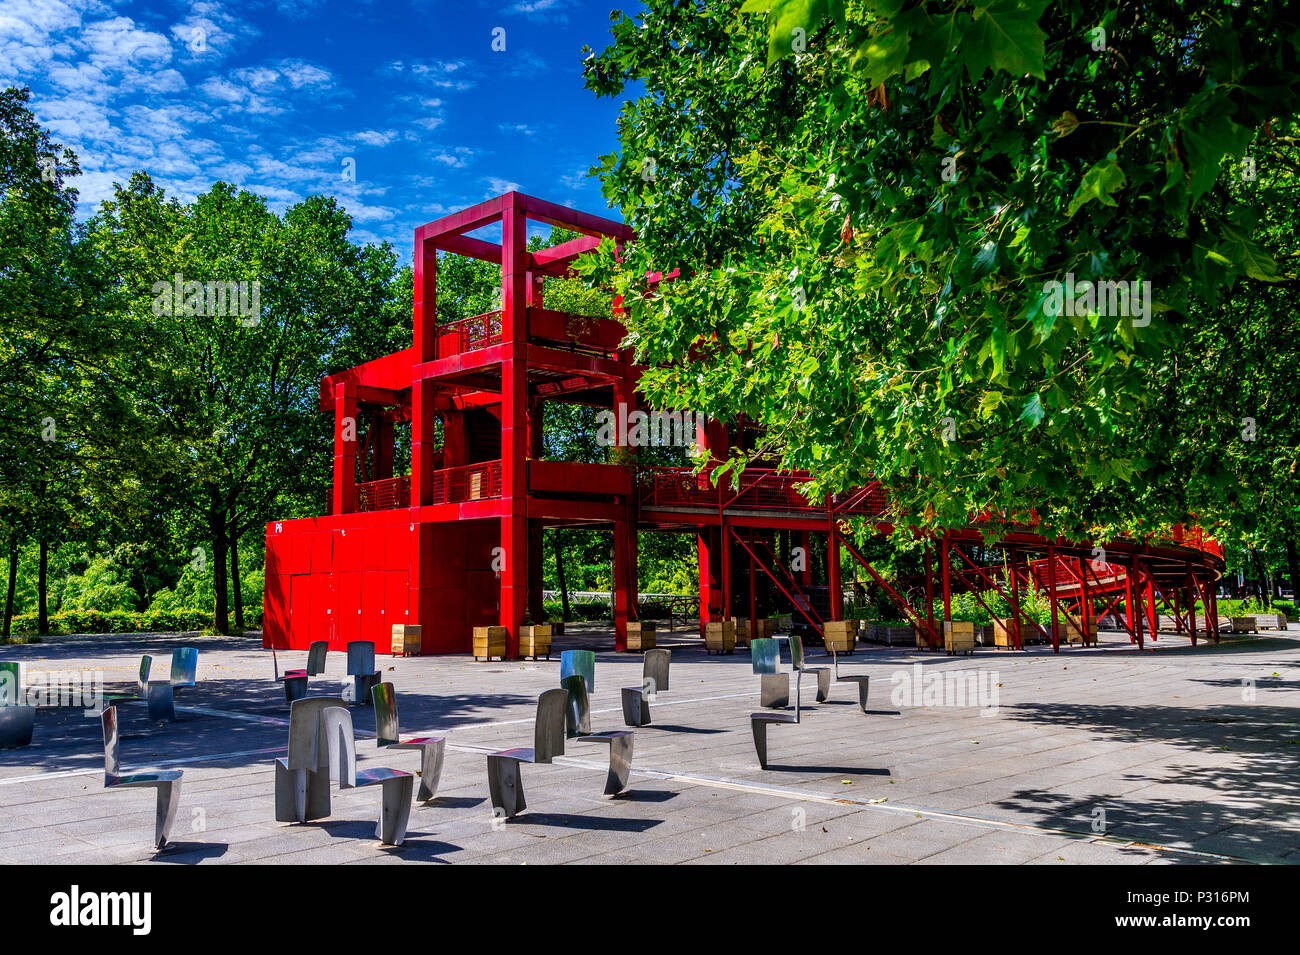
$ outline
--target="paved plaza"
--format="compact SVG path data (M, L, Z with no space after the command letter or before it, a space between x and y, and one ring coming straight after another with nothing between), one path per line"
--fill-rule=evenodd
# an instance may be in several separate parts
M446 764L436 800L413 808L406 844L385 849L375 840L376 790L336 791L331 818L302 826L273 820L273 760L286 749L288 707L259 639L164 635L55 638L44 644L0 647L0 659L22 659L30 671L101 669L108 689L128 690L145 651L163 663L180 643L199 647L199 687L177 696L178 721L151 725L143 707L124 707L123 771L153 767L185 770L171 849L152 852L153 791L105 791L99 720L73 707L41 708L32 747L0 752L0 863L572 863L1119 863L1300 862L1300 629L1248 637L1190 648L1186 638L1162 637L1155 651L1139 652L1112 637L1096 650L982 651L968 658L869 646L841 660L841 672L872 675L868 714L861 713L853 684L834 685L829 702L813 704L815 680L805 677L803 722L770 730L768 770L759 769L747 719L760 702L747 651L707 657L698 638L661 633L660 645L673 649L671 688L652 705L653 724L636 731L632 782L621 798L602 797L608 748L574 742L555 764L522 767L529 809L509 822L492 819L484 753L531 743L537 694L558 685L560 649L597 648L592 730L622 729L619 689L641 683L641 656L612 652L613 632L588 627L557 638L551 661L473 662L468 656L379 658L383 677L397 688L403 735L446 735ZM899 693L969 670L996 696L996 707L963 705L921 693L911 706ZM375 750L373 712L353 707L361 766L418 769L418 753ZM336 695L345 679L345 655L333 652L310 692ZM285 651L280 668L304 665L305 653ZM814 649L812 664L831 663Z

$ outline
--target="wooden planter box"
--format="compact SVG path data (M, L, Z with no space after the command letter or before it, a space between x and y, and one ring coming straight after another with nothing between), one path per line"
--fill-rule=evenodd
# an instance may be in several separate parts
M551 628L552 635L563 635L565 632L565 622L563 621L553 620L548 622Z
M1256 626L1258 630L1271 629L1287 630L1287 617L1283 614L1273 613L1255 615Z
M704 637L706 645L706 653L733 653L736 644L735 625L734 621L727 621L709 622L704 625Z
M643 651L655 648L655 624L651 622L629 621L627 625L627 652L634 652Z
M422 646L422 625L398 624L391 627L391 653L396 656L415 656L421 654Z
M918 645L915 628L911 626L889 625L876 623L873 627L875 640L890 646L903 645Z
M995 618L988 628L991 632L991 642L993 646L1004 648L1015 648L1015 642L1012 618ZM1022 641L1028 642L1028 629L1022 620L1021 631Z
M977 636L982 646L995 646L995 629L993 624L985 624L978 628L977 632Z
M1064 633L1067 643L1078 643L1082 642L1084 646L1091 645L1096 646L1098 637L1098 625L1095 619L1090 619L1086 639L1083 638L1082 623L1080 619L1067 614L1058 615L1058 626Z
M520 627L519 636L519 653L521 658L531 658L535 660L540 657L544 657L549 660L551 647L552 633L552 625L547 624L539 625L525 625Z
M1236 633L1243 633L1256 632L1258 627L1257 620L1255 616L1234 617L1229 618L1230 622L1231 632Z
M961 652L973 653L975 642L976 624L968 621L959 621L945 620L943 624L943 631L944 649L950 654ZM918 636L923 639L918 630Z
M732 623L734 627L736 646L745 647L749 646L750 638L749 618L738 617L736 618L730 618L728 622Z
M857 632L857 620L842 620L840 621L825 621L823 625L826 649L829 651L833 650L837 653L852 653L855 645Z
M472 638L472 647L475 660L482 659L486 661L495 656L504 660L507 648L508 636L508 628L501 626L474 627Z

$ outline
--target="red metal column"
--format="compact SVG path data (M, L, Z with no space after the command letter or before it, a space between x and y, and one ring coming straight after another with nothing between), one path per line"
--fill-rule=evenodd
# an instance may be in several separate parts
M701 626L710 621L720 614L721 606L720 574L721 556L721 546L717 529L703 526L697 534L697 561L699 581L699 613Z
M801 588L806 588L812 584L811 554L811 543L810 532L802 529L799 533L799 543L803 556L803 569L798 572L797 582Z
M1008 552L1004 547L1004 553L1007 557L1009 573L1011 578L1011 600L1014 635L1017 649L1023 649L1023 642L1019 593L1019 581L1016 567L1014 551Z
M1192 647L1197 645L1196 612L1196 585L1190 563L1184 563L1188 582L1186 588L1188 608L1188 623Z
M1090 631L1090 625L1091 610L1086 559L1081 556L1078 561L1080 574L1080 612L1079 623L1081 628L1080 635L1080 648L1085 647L1085 642Z
M757 579L755 559L752 554L752 546L748 564L749 610L749 632L751 640L754 633L755 621L757 617L757 604L756 583ZM750 528L749 535L750 544L754 545L753 532Z
M924 547L925 563L926 587L927 621L931 629L935 630L933 562L929 538L926 539Z
M333 494L333 514L352 513L356 508L357 405L356 389L352 382L339 382L334 389L335 412Z
M502 491L501 542L504 560L501 577L500 624L508 629L507 658L518 658L518 630L526 613L528 590L527 455L529 448L527 376L527 319L526 220L516 192L505 196L502 219L502 341L506 353L501 366L502 406L501 429Z
M1135 573L1134 586L1135 597L1134 614L1136 625L1135 629L1137 642L1139 649L1144 649L1145 618L1145 611L1143 607L1143 595L1147 589L1143 579L1144 573L1140 559L1135 554L1131 559L1131 564Z
M615 647L619 652L627 649L627 626L629 619L636 620L636 555L635 526L630 520L621 520L614 523L614 603L613 612L615 627Z
M943 544L941 557L943 600L943 613L945 621L949 621L951 617L951 582L950 575L949 532L945 531L943 537Z
M1135 606L1137 591L1135 584L1135 561L1130 557L1126 570L1126 590L1125 597L1127 626L1132 644L1136 641L1135 619L1136 621Z
M1060 646L1059 641L1058 611L1057 592L1057 581L1056 572L1057 566L1055 549L1050 544L1047 549L1049 573L1049 604L1051 612L1051 634L1054 653L1059 653Z
M829 516L829 528L827 536L827 561L829 584L830 620L838 621L843 619L842 581L841 575L840 549L834 515Z

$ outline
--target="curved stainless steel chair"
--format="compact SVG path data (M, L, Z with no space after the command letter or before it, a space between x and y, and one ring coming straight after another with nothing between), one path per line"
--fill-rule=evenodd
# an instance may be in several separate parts
M110 706L142 702L146 703L149 719L155 721L175 721L173 686L169 681L149 681L152 665L152 655L142 655L135 694L108 694L104 697L105 705Z
M609 744L610 756L604 795L615 795L627 788L633 751L633 732L626 730L606 731L593 733L590 728L590 707L585 685L585 678L575 674L562 680L568 695L566 703L566 736L575 742L591 742Z
M565 727L566 737L571 738L591 732L589 698L585 683L585 677L579 673L561 678L561 685L568 694L565 711Z
M671 656L671 651L665 648L656 648L646 651L643 663L643 684L647 689L648 696L653 699L656 693L669 690L669 676Z
M328 752L319 734L319 716L321 711L332 706L346 706L340 697L311 697L291 702L287 756L275 760L275 820L283 822L303 822L328 816L330 812L330 800Z
M487 756L488 784L495 815L511 818L527 807L520 770L521 763L550 764L555 756L565 755L565 722L570 693L567 688L556 688L539 694L535 722L534 747L504 750Z
M650 705L650 696L645 687L624 687L621 691L621 698L623 718L625 725L639 727L651 724Z
M809 667L806 662L802 640L797 634L790 634L789 641L792 663L792 669L799 673L809 673L816 674L817 680L817 691L816 698L817 702L824 702L829 696L832 673L827 667Z
M778 641L774 638L757 638L750 641L751 660L753 672L760 677L760 705L766 708L783 708L789 705L789 674L779 672L780 651Z
M866 715L867 707L869 688L869 675L865 674L840 675L838 668L838 655L833 645L828 641L834 664L834 675L836 683L853 683L857 684L860 710ZM829 686L824 696L820 691L822 681L819 673L819 702L829 695Z
M2 661L0 665L0 749L13 748L30 745L34 730L34 724L37 707L26 702L23 686L23 664L19 661Z
M192 647L181 647L173 650L170 673L170 684L173 690L192 688L196 687L196 681L198 650Z
M445 737L426 737L401 740L395 691L392 683L382 682L372 688L371 692L375 713L378 747L397 750L412 749L421 751L420 783L417 798L423 802L430 800L436 795L443 766L445 747Z
M751 714L751 728L758 759L761 767L766 770L768 765L767 752L767 729L770 724L792 724L800 722L798 714L760 712Z
M375 647L373 641L352 641L347 644L347 673L352 679L351 684L345 684L343 696L348 703L356 705L369 705L371 701L371 689L380 682L380 675L375 666Z
M328 641L313 641L309 646L309 650L306 673L309 677L324 674L328 647ZM373 643L372 645L372 665L373 663Z
M405 839L411 807L414 776L410 773L389 768L356 770L355 737L351 714L345 706L335 705L320 711L320 732L326 739L330 769L335 772L340 789L358 788L376 785L381 787L380 812L375 835L382 844L400 846Z
M154 787L157 791L156 802L154 847L160 851L166 846L180 795L182 771L174 770L120 775L119 747L120 741L117 710L114 706L107 706L101 713L105 761L105 788Z
M574 675L582 675L586 680L586 688L589 693L594 693L594 679L595 655L593 651L587 650L566 650L561 653L561 682L567 677Z
M801 640L793 634L790 638L792 659L795 678L795 710L794 714L760 712L751 714L751 730L760 766L765 770L768 764L767 753L767 728L775 724L798 724L801 720L801 686L803 657ZM764 681L761 705L766 706L772 705L787 706L789 701L789 674L770 673L779 667L779 644L773 638L761 638L751 642L751 650L756 645L761 645L755 654L754 665L755 672L761 673ZM778 687L775 677L784 678Z

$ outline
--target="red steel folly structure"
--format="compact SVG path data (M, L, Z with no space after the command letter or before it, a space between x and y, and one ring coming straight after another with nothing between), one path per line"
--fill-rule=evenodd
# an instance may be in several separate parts
M879 485L870 485L814 505L798 489L809 475L750 466L738 482L715 485L691 468L639 468L634 464L557 462L542 458L542 405L549 401L578 402L627 414L637 407L640 369L621 345L625 334L615 302L609 318L585 318L544 307L544 278L571 274L572 262L607 237L622 244L633 240L632 230L616 222L511 191L419 228L415 235L412 346L321 380L321 411L335 416L332 508L328 516L271 522L266 531L264 646L305 649L312 640L327 639L334 650L361 638L386 651L393 624L421 624L423 653L469 652L472 627L498 624L509 628L508 656L517 656L519 625L542 620L542 528L557 525L612 530L616 647L625 649L628 619L637 619L637 532L688 532L698 540L700 622L757 614L760 587L813 629L842 615L841 550L855 560L932 646L939 646L954 592L1000 593L1011 605L1015 646L1039 637L1059 649L1058 613L1071 613L1086 628L1099 600L1108 610L1124 605L1120 622L1136 645L1155 638L1161 605L1173 615L1176 629L1198 639L1197 600L1207 610L1200 631L1217 639L1215 581L1223 574L1223 550L1195 528L1174 528L1168 535L1108 540L1099 560L1095 542L1050 539L1035 533L1033 517L998 541L999 560L981 560L985 515L973 515L970 526L926 539L924 579L889 583L860 552L842 522L863 517L885 534L899 522ZM500 266L500 310L449 323L436 320L438 254L462 254ZM814 535L825 541L827 601L820 613L809 598L810 570L791 571L777 555L777 534L807 549ZM698 424L698 443L718 458L747 441L746 428L710 420ZM529 221L570 229L581 237L543 250L526 249ZM1020 603L1029 588L1048 597L1053 615L1050 628L1021 618ZM410 423L410 475L395 475L396 429ZM499 223L500 244L472 235Z

